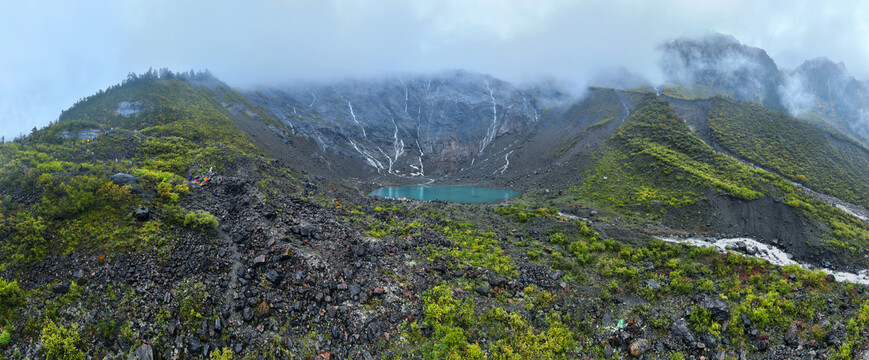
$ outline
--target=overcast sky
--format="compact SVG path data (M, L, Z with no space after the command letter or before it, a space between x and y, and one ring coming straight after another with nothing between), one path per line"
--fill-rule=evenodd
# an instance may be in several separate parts
M869 4L860 0L793 0L774 2L751 0L588 0L454 0L438 1L388 0L234 1L212 0L36 1L0 0L0 119L0 134L9 138L47 124L77 100L123 80L129 72L168 67L174 71L206 68L232 86L285 83L300 80L332 80L345 77L368 77L384 74L463 69L487 73L516 83L554 77L577 87L583 86L600 71L624 67L655 81L660 80L657 46L664 41L718 32L732 35L745 44L765 49L781 67L793 68L806 59L822 56L845 63L850 72L862 80L869 79Z

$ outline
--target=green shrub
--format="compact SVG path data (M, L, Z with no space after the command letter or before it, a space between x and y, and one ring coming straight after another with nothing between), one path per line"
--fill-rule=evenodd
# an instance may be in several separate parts
M74 324L68 329L62 326L57 326L52 320L48 320L41 332L41 341L44 348L47 358L53 358L61 360L85 360L85 355L78 347L81 342L81 337L78 331L78 326Z
M555 233L551 235L550 234L549 240L551 243L556 244L563 244L566 242L566 238L564 234L560 233Z
M208 212L204 210L194 210L196 211L187 212L184 217L183 226L190 228L197 228L203 230L216 229L218 225L218 221L216 217Z
M233 360L234 358L234 354L232 350L226 347L223 347L225 348L215 350L211 353L210 358L212 360Z
M0 277L0 315L5 314L21 304L25 298L24 293L20 288L16 281L8 282Z
M5 327L1 333L0 331L0 345L6 345L10 342L11 338L11 331L9 330L9 326Z

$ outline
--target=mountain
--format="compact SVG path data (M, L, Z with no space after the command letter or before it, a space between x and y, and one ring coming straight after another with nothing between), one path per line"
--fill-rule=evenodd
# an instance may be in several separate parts
M850 75L843 63L835 63L824 57L808 60L792 71L788 73L782 92L789 108L794 113L804 117L826 119L837 129L846 133L852 132L865 142L869 137L869 89L865 82L860 82Z
M664 90L666 94L682 98L705 98L720 95L758 103L771 110L786 111L795 116L823 124L867 144L869 123L869 88L849 74L843 63L835 63L824 57L808 60L793 70L780 69L764 50L742 44L732 36L719 34L696 38L682 38L663 44L660 48L662 52L661 66L669 84Z
M681 38L662 44L662 70L670 83L689 88L703 96L719 94L730 96L736 99L756 102L774 110L784 110L779 94L779 88L782 82L782 76L777 66L764 50L744 45L730 35L714 34L700 38Z
M468 167L492 153L491 146L496 137L521 132L531 127L540 119L543 108L557 106L567 95L554 89L518 89L506 82L483 75L464 72L453 72L441 76L400 78L363 82L347 82L328 85L310 85L279 89L264 88L244 94L255 104L267 110L272 118L281 120L295 134L314 139L322 150L343 158L350 157L364 160L366 171L405 177L442 176Z
M0 358L246 358L365 359L374 358L551 359L634 356L783 358L864 356L869 349L869 295L866 278L869 225L866 216L869 152L860 141L823 123L803 119L747 101L773 101L766 92L738 93L739 81L777 90L784 80L764 82L768 70L708 71L695 84L708 84L716 96L689 96L697 88L671 87L661 92L590 87L580 97L546 84L523 88L484 74L459 72L236 90L206 72L149 71L78 101L52 124L0 147ZM487 184L523 192L507 203L486 205L400 201L367 197L381 183ZM764 60L764 54L721 38L719 52L687 57L716 67L736 56ZM679 43L673 51L687 54L694 45ZM686 245L715 242L721 250Z

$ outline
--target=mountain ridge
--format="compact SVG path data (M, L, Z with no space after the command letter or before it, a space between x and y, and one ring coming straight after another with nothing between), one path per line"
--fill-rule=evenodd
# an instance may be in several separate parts
M477 358L701 357L798 358L827 354L837 359L861 356L869 351L869 294L863 284L837 282L834 271L866 271L869 224L802 190L790 178L863 204L866 196L860 186L866 147L823 126L744 102L722 98L682 99L653 91L593 88L583 98L572 98L552 88L520 89L485 75L464 73L446 76L239 92L207 73L175 73L160 70L143 74L84 99L62 114L60 121L0 148L0 357L109 358ZM477 184L521 189L524 194L506 204L480 205L393 201L366 197L380 183L414 184L433 181L439 184ZM697 239L750 238L723 252L662 241ZM768 248L786 252L803 265L779 266L764 260ZM808 145L824 150L817 158L801 152ZM776 150L752 146L777 143ZM777 173L750 166L748 160Z

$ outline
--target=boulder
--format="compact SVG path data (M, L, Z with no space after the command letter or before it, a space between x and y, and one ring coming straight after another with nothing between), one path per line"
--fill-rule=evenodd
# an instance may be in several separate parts
M728 319L730 314L729 307L728 305L721 297L713 295L706 295L700 303L700 305L708 311L709 311L713 319L719 321L724 321Z
M682 339L685 343L691 347L695 347L696 343L695 337L689 328L686 319L682 318L677 321L671 325L670 329L671 335L677 338Z
M58 284L57 284L52 287L52 292L56 294L65 294L69 292L70 287L70 283L66 282Z
M147 207L140 205L135 211L134 213L137 221L141 222L148 221L150 217L150 211Z
M651 346L648 340L644 339L640 339L633 342L629 347L630 354L635 357L639 357L644 354L649 350Z
M784 340L787 345L794 346L799 344L800 340L797 328L796 322L792 322L789 326L784 336Z
M153 349L150 345L146 344L142 344L142 345L128 355L127 360L154 360L154 353Z
M127 186L134 187L137 183L136 178L132 175L124 173L118 173L110 177L113 183L118 186Z

